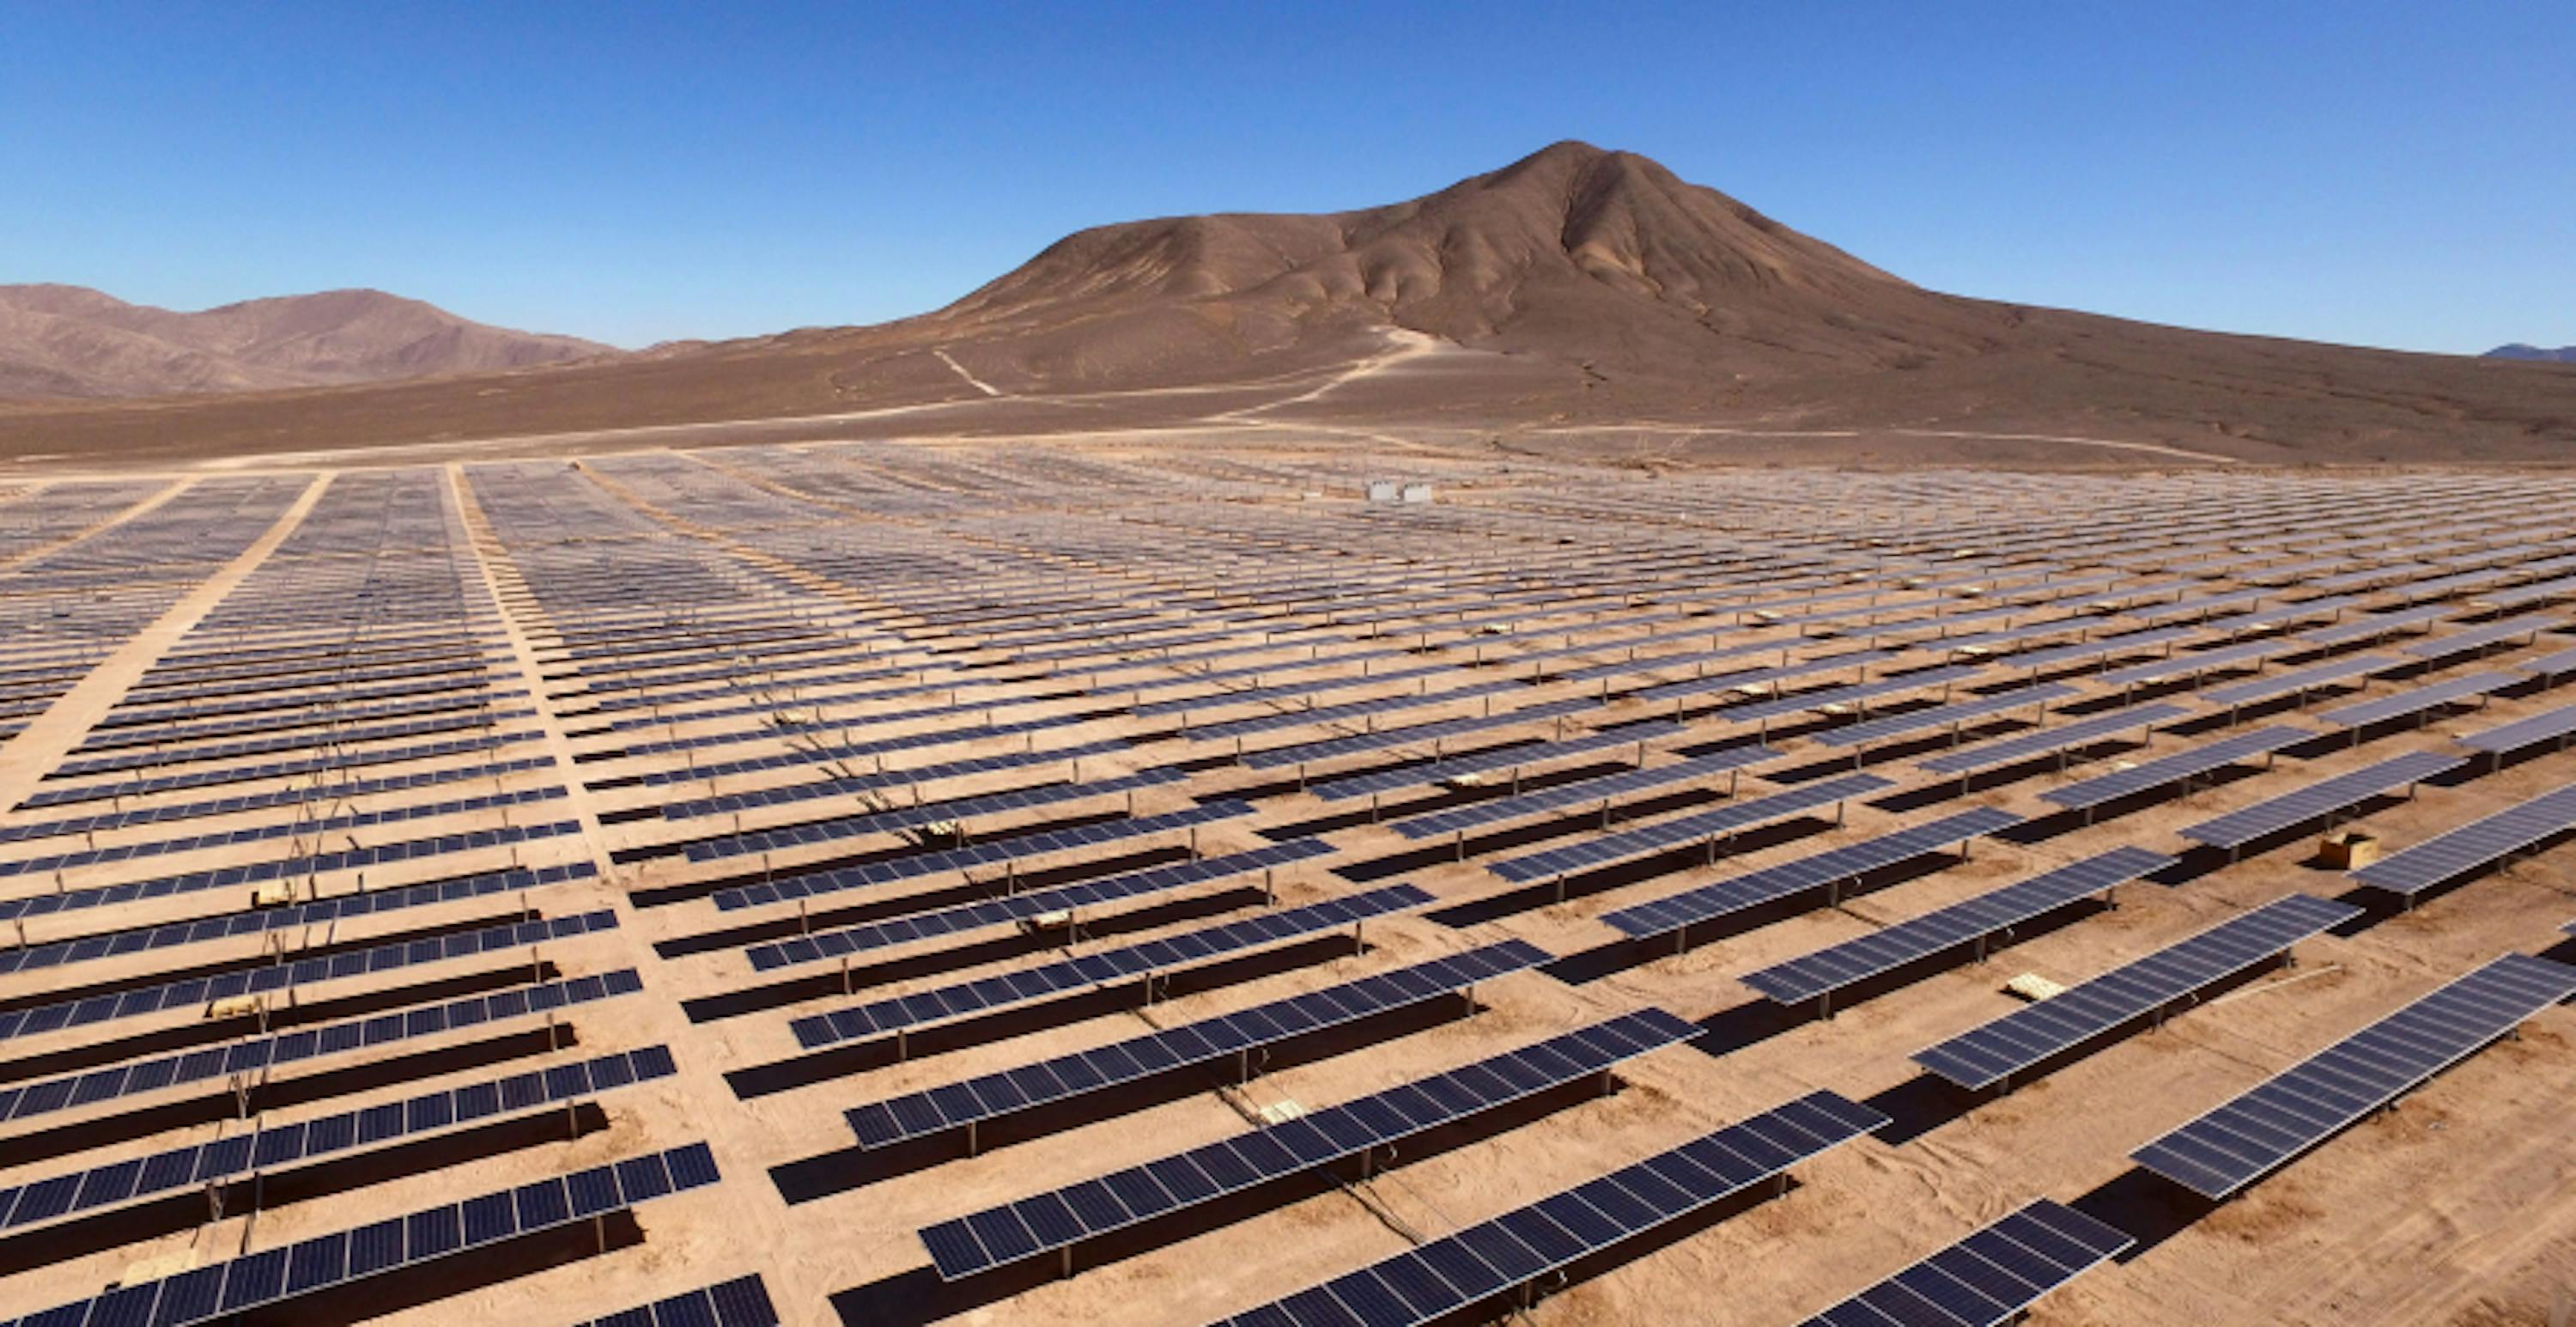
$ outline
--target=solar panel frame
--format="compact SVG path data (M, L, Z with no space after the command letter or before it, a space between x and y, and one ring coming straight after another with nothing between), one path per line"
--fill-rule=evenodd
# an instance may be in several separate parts
M2044 1296L2134 1246L2137 1240L2123 1231L2049 1199L2039 1199L1803 1322L1802 1327L1997 1327L2013 1321Z
M2458 768L2464 761L2434 752L2410 751L2178 830L2179 835L2192 841L2234 852L2255 841L2290 828L2324 818L2400 787L2408 787Z
M2311 730L2275 725L2207 742L2172 755L2040 792L2041 799L2065 809L2088 812L2124 797L2191 778L2255 756L2270 757L2280 749L2318 735Z
M1851 774L1793 786L1778 793L1518 857L1488 863L1486 869L1514 884L1561 877L1570 873L1715 839L1761 824L1775 822L1893 786L1892 781L1874 775Z
M1687 927L1817 888L1831 889L1871 871L1953 847L2022 823L2021 816L1995 808L1976 807L1919 825L1903 827L1888 834L1603 914L1598 920L1633 940L1645 940L1668 934L1686 936Z
M2383 891L2410 898L2576 826L2576 782L2541 794L2388 855L2349 873L2354 880Z

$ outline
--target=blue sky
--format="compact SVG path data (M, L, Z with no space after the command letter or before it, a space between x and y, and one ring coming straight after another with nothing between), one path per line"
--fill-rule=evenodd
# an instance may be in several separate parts
M2576 343L2576 21L2565 1L2460 5L2340 3L1585 5L1065 4L87 3L0 1L0 282L55 280L185 309L267 294L366 284L431 300L471 317L625 343L879 320L941 305L1084 224L1206 210L1331 210L1410 198L1567 137L1638 151L1927 287L2193 325L2457 353L2509 340Z

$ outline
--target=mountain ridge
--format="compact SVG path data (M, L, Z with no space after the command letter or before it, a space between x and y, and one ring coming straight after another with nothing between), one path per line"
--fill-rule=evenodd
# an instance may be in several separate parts
M2161 455L2279 463L2576 460L2576 380L2555 368L2184 329L1924 289L1640 156L1567 141L1402 203L1323 214L1215 213L1093 226L1070 234L941 309L873 326L809 328L519 373L117 405L0 405L0 452L285 450L498 439L529 447L605 446L643 431L654 439L1158 433L1292 426L1384 437L1390 427L1534 448L1619 446L1714 459L2046 459L2055 453Z
M570 337L521 332L473 322L429 304L371 289L346 289L244 300L189 313L127 302L88 287L46 283L0 286L0 395L104 398L164 396L360 384L444 374L513 370L615 355L613 348Z

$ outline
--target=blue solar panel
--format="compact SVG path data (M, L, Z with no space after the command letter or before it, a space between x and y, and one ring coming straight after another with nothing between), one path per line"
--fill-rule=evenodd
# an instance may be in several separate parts
M1329 854L1337 850L1320 838L1309 837L1285 841L1242 853L1171 864L1072 885L1029 892L943 910L913 914L877 923L813 933L744 950L756 970L766 971L959 932L1227 879Z
M1829 747L1855 747L1890 738L2003 714L2027 706L2044 707L2048 702L2076 694L2076 688L2062 684L2046 683L2015 688L1984 696L1848 725L1819 735L1817 740Z
M955 1280L1123 1229L1150 1217L1216 1199L1401 1140L1599 1073L1631 1057L1696 1036L1698 1025L1659 1010L1645 1010L1334 1107L1323 1108L1237 1139L1219 1141L1157 1161L920 1230L941 1279ZM1118 1199L1125 1192L1153 1194L1152 1211L1140 1211Z
M2432 839L2391 854L2352 872L2354 879L2378 889L2410 897L2576 827L2576 784L2569 784L2454 829Z
M1407 839L1420 840L1562 808L1592 804L1634 792L1704 779L1774 758L1778 753L1760 745L1735 747L1668 765L1631 769L1522 794L1436 811L1394 822L1392 828Z
M0 1228L11 1229L153 1195L230 1181L253 1171L270 1172L297 1162L592 1096L599 1092L675 1074L676 1067L666 1047L653 1046L290 1124L262 1127L250 1133L0 1189Z
M2042 792L2041 799L2064 808L2088 811L2131 795L2191 778L2258 755L2267 756L2282 748L2317 735L2311 731L2285 726L2273 726L2225 737L2174 754Z
M2406 787L2460 766L2460 759L2429 752L2409 752L2180 830L2184 838L2232 851L2274 833L2324 817L2397 788Z
M1892 786L1891 781L1874 775L1855 774L1799 785L1771 795L1489 864L1488 869L1514 884L1540 880L1707 841L1759 825L1780 821Z
M1057 1105L1074 1098L1189 1066L1232 1060L1267 1046L1449 995L1474 983L1550 961L1549 954L1516 939L1363 978L1102 1047L855 1108L845 1114L862 1148L882 1147L913 1138L967 1128L986 1120Z
M0 951L0 974L41 969L236 936L328 924L346 919L544 887L568 880L596 878L596 866L582 862L531 870L513 869L412 886L340 895L307 903L241 912L159 926L95 934L76 939Z
M716 861L732 857L817 846L849 838L1125 792L1179 782L1187 777L1186 771L1170 766L1133 774L1082 782L1059 783L934 802L859 815L792 825L689 843L685 853L690 862Z
M14 1122L77 1106L389 1044L634 993L644 988L633 968L602 974L535 984L452 1001L160 1057L0 1089L0 1118Z
M1126 947L1102 950L1058 963L1009 971L992 977L795 1019L789 1024L801 1047L809 1051L1133 976L1168 970L1333 929L1362 919L1425 906L1434 901L1430 894L1412 885L1395 885L1351 896L1278 911Z
M1600 708L1599 701L1587 698L1571 698L1488 715L1479 715L1338 737L1248 753L1241 759L1244 765L1258 770L1330 759L1424 741L1438 742L1452 736L1550 719Z
M727 911L891 883L969 867L1064 851L1096 848L1114 842L1211 823L1250 814L1249 803L1231 800L1212 802L1167 813L1096 823L989 841L829 871L805 874L717 892L712 898L719 909Z
M2331 724L2352 729L2357 743L2361 728L2393 718L2424 715L2441 706L2482 696L2526 680L2520 673L2490 671L2421 686L2387 696L2360 701L2322 711L2317 717Z
M1394 769L1354 774L1315 782L1308 790L1329 802L1433 783L1465 774L1519 769L1542 762L1637 746L1686 732L1685 725L1661 719L1549 742L1520 744L1445 757L1436 761Z
M0 920L51 914L143 899L152 899L273 880L301 878L316 874L414 860L424 860L451 853L574 835L581 831L578 820L519 826L498 826L469 833L391 843L342 851L276 859L223 868L26 897L0 903Z
M1917 761L1924 770L1939 774L1968 774L2043 755L2054 754L2182 717L2190 711L2181 705L2158 703L2125 709L1937 754Z
M2225 1198L2503 1035L2537 1012L2576 995L2576 967L2510 953L2440 988L2131 1154L2140 1165L2210 1198Z
M450 959L521 948L540 942L616 928L615 911L605 909L592 913L352 951L328 957L264 966L158 986L135 989L0 1014L0 1041L247 995L273 992L320 981L357 976Z
M1776 1002L1789 1005L1817 999L1922 958L1992 936L2077 899L2101 893L2175 864L2172 857L2133 847L2122 847L1890 926L1866 936L1744 975L1740 980Z
M1972 1091L1990 1087L2218 981L2286 952L2296 943L2363 914L2357 906L2294 894L2246 913L1913 1055L1914 1062Z
M2125 1232L2053 1201L2039 1200L1805 1322L1801 1327L1997 1327L2014 1321L2037 1300L2132 1246L2136 1240Z
M1829 1092L1817 1092L1538 1202L1284 1299L1224 1320L1233 1327L1351 1327L1412 1327L1450 1316L1780 1176L1789 1168L1887 1124L1888 1117Z
M1601 921L1625 935L1639 939L1680 932L1685 927L1815 889L1832 887L1893 864L1936 852L2022 823L2018 815L1992 808L1974 808L1957 814L1657 900L1603 914Z
M165 1279L117 1287L98 1296L27 1316L19 1323L59 1327L182 1327L259 1310L314 1292L631 1207L654 1198L714 1183L720 1178L705 1143L697 1143L377 1222L355 1230L314 1236L288 1246L194 1268ZM569 1195L577 1189L602 1194L609 1206L588 1211L576 1210Z
M578 1327L778 1327L782 1321L761 1278L755 1273L590 1320Z

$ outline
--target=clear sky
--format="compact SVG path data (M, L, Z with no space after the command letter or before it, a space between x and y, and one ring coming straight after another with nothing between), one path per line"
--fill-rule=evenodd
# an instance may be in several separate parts
M944 304L1084 224L1208 210L1332 210L1411 198L1566 137L1637 151L1927 287L2192 325L2437 351L2576 341L2576 18L2568 0L2527 3L1784 3L1383 5L846 3L167 3L0 0L0 281L63 281L173 308L347 285L388 288L488 321L632 344L891 318Z

